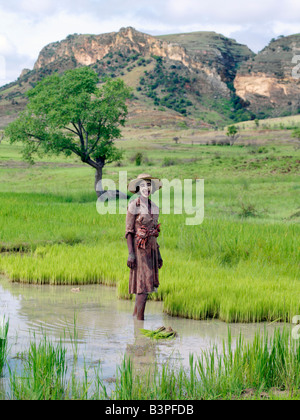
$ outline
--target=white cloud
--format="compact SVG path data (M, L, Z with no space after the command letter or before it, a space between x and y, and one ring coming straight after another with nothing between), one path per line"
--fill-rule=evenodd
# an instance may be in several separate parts
M167 6L168 14L175 19L190 21L200 20L200 22L210 21L211 22L220 22L245 24L271 21L283 17L286 19L294 19L297 15L299 21L299 16L300 8L298 0L250 0L228 0L225 2L222 0L202 1L196 0L167 0Z
M22 0L18 2L18 4L19 10L23 11L23 12L32 14L33 15L42 15L46 13L51 13L56 10L55 9L55 2L54 2L50 0Z
M0 54L5 57L7 68L11 69L9 76L12 80L17 78L23 67L32 67L40 51L46 44L60 40L73 33L93 33L98 34L107 32L118 31L121 27L132 26L141 31L155 35L173 33L199 31L214 31L235 39L239 42L246 44L255 51L262 49L272 38L282 34L287 35L299 32L300 10L300 0L225 0L160 0L9 0L0 0Z
M6 36L6 35L0 33L0 54L3 55L7 55L11 54L15 51L15 47L14 46L11 42Z
M273 24L273 29L276 34L291 35L300 33L300 31L299 22L295 23L275 22Z

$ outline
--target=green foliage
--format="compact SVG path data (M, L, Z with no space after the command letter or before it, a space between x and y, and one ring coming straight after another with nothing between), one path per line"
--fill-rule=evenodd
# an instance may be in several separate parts
M7 339L9 326L9 322L5 320L5 316L4 318L0 319L0 377L1 377L6 360L7 356Z
M172 158L166 157L163 159L163 163L162 166L164 167L169 166L173 166L177 164L175 163L178 163L176 158L176 160Z
M231 322L286 320L299 313L299 212L297 200L299 189L299 156L290 143L279 141L274 151L274 133L270 133L271 138L267 143L265 134L254 131L251 144L249 138L238 147L225 147L194 143L193 148L186 140L191 134L180 131L181 143L175 145L172 137L178 133L177 126L155 139L150 137L157 129L144 139L138 128L130 141L117 143L127 149L124 167L130 180L138 174L134 156L139 150L154 163L152 170L162 179L205 179L205 218L202 224L191 229L185 223L190 214L173 214L173 194L171 198L171 214L159 214L163 229L158 239L164 261L157 297L151 297L162 301L163 309L171 315L205 319L210 316ZM19 145L9 145L4 139L1 143L1 173L0 246L3 250L23 252L0 253L0 270L13 281L41 284L84 284L103 283L117 286L119 297L128 298L128 273L126 269L127 247L123 233L126 214L112 214L100 215L96 212L94 194L89 185L90 167L62 167L64 157L54 157L36 167L8 166L9 161L20 164ZM105 168L105 177L113 179L118 186L118 170L112 165ZM138 172L147 172L147 165L144 159ZM126 200L121 200L118 204L126 206ZM209 138L213 138L217 133L211 132ZM193 193L193 203L197 204Z
M85 365L82 379L75 370L76 364L72 367L71 358L66 358L66 350L61 344L55 347L45 336L44 341L38 346L34 343L30 343L30 348L22 362L21 369L10 374L9 383L11 399L20 400L109 400L111 405L114 400L146 400L150 401L171 400L188 400L291 399L299 400L300 378L300 349L299 340L294 340L288 328L278 329L269 337L266 331L262 332L258 331L250 342L240 333L235 340L229 327L228 338L222 340L222 345L213 345L210 349L202 350L200 355L191 352L189 356L189 367L185 368L181 363L173 365L166 363L162 364L157 362L144 367L141 373L130 357L124 356L115 373L115 385L107 387L100 369L94 369L94 373ZM72 371L69 378L65 375L68 370Z
M163 339L167 339L167 340L176 338L177 334L175 330L174 332L171 327L165 328L166 327L161 327L155 330L140 329L140 330L143 335L152 339L158 340Z
M142 162L143 158L143 154L141 152L137 152L135 156L135 162L136 166L140 166Z
M231 121L236 123L249 120L255 118L255 115L247 109L247 104L242 101L236 94L232 91L230 99L222 98L213 99L213 98L206 96L207 97L202 97L201 101L203 105L212 110L218 113L223 116L226 120ZM264 118L262 115L260 118Z
M229 137L230 141L230 146L231 144L232 146L239 137L239 132L238 128L234 125L230 126L229 126L226 133L227 137Z
M55 346L45 338L41 343L31 342L25 363L22 381L17 380L15 372L11 378L12 388L12 392L14 399L25 400L29 399L38 400L59 400L64 399L66 390L66 374L67 370L66 361L66 352L61 343Z
M123 81L107 79L105 83L99 88L97 87L98 77L94 70L87 67L66 71L62 76L54 74L42 80L31 90L27 94L29 101L27 106L18 119L9 125L5 132L11 142L22 142L24 146L23 151L24 158L33 163L33 155L42 156L46 154L62 154L68 156L74 153L84 162L94 166L98 159L104 163L120 159L122 155L113 144L113 139L121 137L120 126L124 126L127 114L126 100L130 95L130 91Z
M140 78L140 83L139 90L143 91L146 96L153 99L155 106L162 106L176 111L184 115L187 115L187 107L191 107L193 104L187 97L186 85L192 82L189 77L181 75L174 70L174 65L170 66L169 71L165 65L162 57L154 56L153 57L156 61L155 69L151 72Z
M235 136L238 132L238 131L237 127L233 125L234 126L229 126L226 134L228 135L226 136L232 137L230 136Z
M296 138L300 140L300 128L298 128L294 130L292 134L292 137Z

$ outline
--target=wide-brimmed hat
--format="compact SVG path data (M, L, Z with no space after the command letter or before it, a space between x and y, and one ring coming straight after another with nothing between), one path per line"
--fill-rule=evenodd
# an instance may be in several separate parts
M142 180L151 180L153 191L152 189L152 193L153 193L161 188L162 188L162 183L159 178L153 177L149 174L145 173L141 174L139 174L136 179L134 179L128 183L128 191L133 192L131 193L136 193L136 188Z

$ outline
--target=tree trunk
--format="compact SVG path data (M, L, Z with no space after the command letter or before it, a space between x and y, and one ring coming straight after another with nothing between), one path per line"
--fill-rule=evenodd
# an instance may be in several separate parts
M102 183L102 174L103 166L101 165L102 166L98 166L97 170L96 168L95 179L95 190L98 198L104 193Z
M127 199L130 197L125 193L121 192L118 190L108 190L104 191L102 183L102 174L103 168L105 164L105 160L96 160L97 164L97 167L94 162L93 166L96 170L95 175L95 189L97 196L98 200L105 192L106 194L105 199L116 199L117 196L121 199Z

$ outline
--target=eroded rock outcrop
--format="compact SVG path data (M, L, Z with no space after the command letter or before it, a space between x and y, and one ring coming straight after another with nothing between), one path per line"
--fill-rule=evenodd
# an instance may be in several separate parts
M250 103L250 107L255 113L264 115L278 116L284 113L289 114L294 114L300 111L300 72L297 71L297 57L299 57L298 63L300 60L300 34L287 37L282 37L273 41L254 58L243 64L238 71L234 81L234 85L237 95Z
M115 32L99 35L71 35L61 42L52 43L43 48L34 67L35 71L41 69L52 63L58 62L63 59L73 61L75 67L79 65L91 65L104 58L112 51L130 51L148 56L153 55L165 58L169 60L179 62L194 72L202 73L204 78L203 82L210 86L209 92L215 92L226 97L231 95L227 85L234 80L236 68L239 62L248 59L254 55L248 48L217 34L209 33L210 39L206 38L206 33L185 34L184 38L179 37L171 39L167 36L157 37L145 34L128 27ZM193 35L194 43L189 39L189 35ZM208 43L202 42L203 36ZM214 45L215 38L219 43Z

